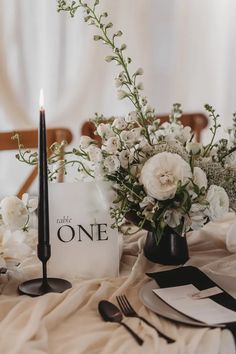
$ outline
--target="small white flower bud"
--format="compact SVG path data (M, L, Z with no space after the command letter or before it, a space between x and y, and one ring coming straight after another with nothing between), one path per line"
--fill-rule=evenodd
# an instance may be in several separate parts
M140 82L139 84L138 82L137 89L139 90L143 90L144 88L144 86L142 82Z
M123 82L118 78L116 78L115 81L115 86L118 88L122 86L123 84Z
M143 75L144 72L142 68L138 68L134 75L136 76L141 75Z
M110 62L114 60L116 58L113 56L106 56L105 59L106 62Z
M113 27L113 25L110 21L105 27L107 29Z
M201 143L193 142L187 142L186 145L186 150L189 154L196 155L200 154L202 150L202 145Z
M102 39L102 37L98 35L94 35L93 39L95 40L93 41L98 41Z
M127 97L128 95L128 93L126 91L122 90L118 90L117 93L117 98L121 100Z

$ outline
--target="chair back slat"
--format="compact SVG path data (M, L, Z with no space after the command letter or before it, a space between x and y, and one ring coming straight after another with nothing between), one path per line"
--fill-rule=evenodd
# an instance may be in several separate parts
M12 137L15 133L19 133L20 141L26 149L38 149L38 129L33 129L31 130L19 130L15 132L14 131L6 132L0 132L0 151L18 150L17 140L12 139ZM61 143L64 140L66 140L68 144L72 142L72 134L70 130L66 128L48 128L47 131L47 149L49 150L50 146L55 142ZM22 196L22 194L26 193L30 187L37 176L38 172L37 170L37 166L35 166L30 174L24 182L20 188L17 194L18 198ZM64 176L63 170L61 170L58 176L58 182L63 182ZM63 159L64 155L64 150L62 150L61 158Z

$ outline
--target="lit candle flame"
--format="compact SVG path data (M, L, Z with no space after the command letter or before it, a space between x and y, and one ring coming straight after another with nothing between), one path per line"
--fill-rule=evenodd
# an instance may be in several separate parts
M40 110L44 110L44 98L43 89L40 90L39 104Z

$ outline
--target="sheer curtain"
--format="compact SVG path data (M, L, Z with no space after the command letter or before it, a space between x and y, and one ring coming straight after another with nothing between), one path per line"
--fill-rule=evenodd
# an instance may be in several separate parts
M0 131L36 127L38 120L38 102L39 90L43 86L45 94L47 126L67 126L73 130L75 145L78 140L81 123L99 112L105 115L115 114L120 115L125 114L131 108L129 102L117 100L113 80L118 68L104 62L104 58L109 52L104 46L92 40L94 30L83 22L81 13L72 19L65 13L56 13L56 0L0 0ZM109 12L111 20L114 24L114 29L120 29L124 32L123 41L128 44L127 52L132 59L134 68L142 66L145 72L144 80L145 92L151 104L161 113L169 111L173 102L181 102L185 111L201 111L205 102L212 104L222 116L222 124L226 127L230 125L231 114L236 108L235 96L236 88L234 65L236 57L235 38L236 25L233 17L236 9L235 0L118 0L101 0L101 7ZM0 183L4 188L0 194L12 194L29 171L28 167L17 163L12 154L0 153L1 172Z

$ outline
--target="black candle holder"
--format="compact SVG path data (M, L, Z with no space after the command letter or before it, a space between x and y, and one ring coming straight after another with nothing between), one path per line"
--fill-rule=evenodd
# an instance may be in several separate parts
M48 278L47 275L47 261L42 261L43 278L38 278L26 281L22 283L18 286L18 290L21 295L26 295L34 297L44 295L44 294L52 292L57 293L61 293L68 289L72 287L72 285L69 281L59 278Z

